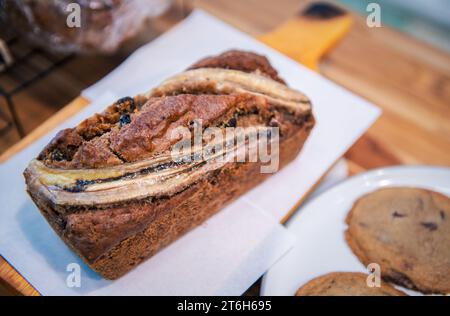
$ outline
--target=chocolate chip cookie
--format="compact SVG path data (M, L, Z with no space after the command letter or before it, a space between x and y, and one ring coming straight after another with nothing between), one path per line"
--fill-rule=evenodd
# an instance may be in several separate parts
M366 195L356 201L346 219L348 226L345 236L348 244L363 264L376 263L380 265L382 278L402 286L425 293L450 293L450 199L445 195L424 189L400 187L381 189Z
M350 272L335 272L320 276L310 281L304 285L297 291L296 296L406 296L406 294L383 282L380 287L368 287L366 280L368 276L362 273Z

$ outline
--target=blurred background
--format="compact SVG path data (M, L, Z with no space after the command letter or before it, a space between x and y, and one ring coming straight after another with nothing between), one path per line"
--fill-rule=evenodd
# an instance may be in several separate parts
M79 95L80 91L97 81L120 64L124 59L138 47L150 41L180 21L194 8L202 8L238 28L254 36L266 33L293 16L311 1L295 0L129 0L0 0L0 39L0 153L4 152ZM391 63L400 64L402 52L412 54L410 47L421 47L414 54L421 54L420 62L442 70L450 50L450 0L379 0L383 25L382 30L366 30L365 22L367 4L375 1L361 0L337 0L332 2L354 12L357 26L321 65L321 70L324 75L354 91L369 81L373 88L386 88L386 83L380 80L374 82L373 78L389 76L389 69L382 65ZM64 10L69 2L77 2L83 11L82 29L61 28L60 24L65 20ZM401 70L393 75L409 77L421 67L405 60L405 65L400 65ZM377 103L376 95L368 90L366 97ZM413 89L405 83L405 87L397 89ZM379 48L384 48L381 58ZM448 74L448 69L444 69L444 74ZM360 56L353 59L347 56Z
M367 5L372 2L380 4L382 11L381 19L384 24L388 25L419 39L450 52L450 1L446 0L380 0L376 1L364 0L339 0L338 2L362 14L366 13Z

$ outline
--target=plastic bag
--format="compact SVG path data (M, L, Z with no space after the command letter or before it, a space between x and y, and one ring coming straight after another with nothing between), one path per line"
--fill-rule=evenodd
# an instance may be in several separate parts
M12 27L25 34L33 42L49 50L68 52L90 52L111 53L117 50L121 43L137 34L147 19L162 14L170 5L172 0L0 0L0 5L2 24L8 28Z

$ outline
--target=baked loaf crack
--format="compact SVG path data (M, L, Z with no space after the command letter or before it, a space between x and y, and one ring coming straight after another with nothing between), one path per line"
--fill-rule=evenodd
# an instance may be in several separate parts
M297 156L314 125L311 103L305 95L288 87L265 57L249 52L232 51L204 59L145 94L120 99L102 112L87 119L75 127L61 131L55 137L29 165L24 173L29 194L49 223L67 244L96 271L107 279L116 279L210 217L226 205L271 175L261 172L262 161L235 161L238 154L261 145L259 137L253 144L246 133L250 130L269 133L271 128L278 127L279 145L274 153L279 154L279 168L283 167ZM223 133L226 145L206 156L202 147L219 144L218 138L204 139L186 155L174 156L173 150L180 140L176 133L179 127L189 131L206 130L213 127ZM245 141L240 144L230 142L226 133L227 127L234 127ZM219 161L218 157L226 157L225 161Z

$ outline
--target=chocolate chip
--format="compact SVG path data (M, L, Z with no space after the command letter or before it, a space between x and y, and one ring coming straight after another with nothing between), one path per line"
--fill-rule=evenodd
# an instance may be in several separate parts
M124 97L116 101L116 103L119 107L119 114L124 115L131 113L135 110L136 106L134 99L130 97Z
M400 213L396 211L395 210L393 214L392 212L392 216L395 217L402 218L400 217L404 217L408 216L402 213Z
M440 210L440 213L439 211L441 219L443 220L447 217L446 216L443 210Z
M254 107L255 108L250 108L252 109L248 112L251 114L258 114L259 112L258 108Z
M232 118L227 122L226 127L236 127L237 123L236 117L235 119L234 117Z
M124 114L122 115L121 116L119 121L120 123L120 127L124 126L125 125L130 123L131 122L131 118L129 114Z
M130 97L126 96L128 97L125 97L121 98L115 102L119 105L129 102L130 104L130 108L133 109L134 109L135 104L134 103L134 99Z
M73 187L68 189L68 191L73 192L81 192L85 190L85 188L87 185L95 183L95 181L89 180L76 180L75 186Z
M437 230L438 226L436 223L432 222L422 222L420 223L423 227L427 228L430 232L431 231Z
M54 161L60 161L64 160L64 155L59 149L55 149L52 153L51 155L51 159Z

